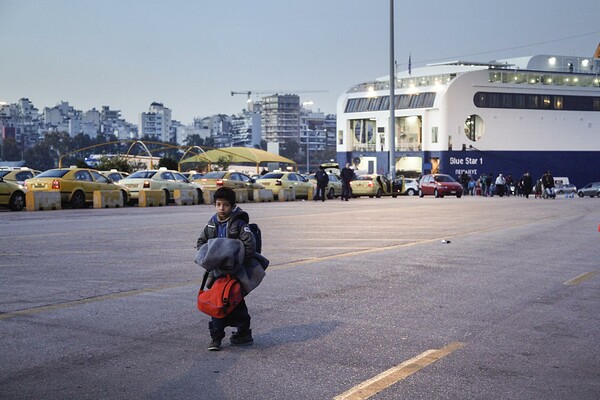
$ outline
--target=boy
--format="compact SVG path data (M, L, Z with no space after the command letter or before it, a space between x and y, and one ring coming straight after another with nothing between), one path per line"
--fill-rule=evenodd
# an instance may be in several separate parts
M219 238L239 239L243 243L245 254L245 260L249 259L255 255L255 237L248 227L249 215L235 204L236 197L234 192L231 188L221 187L214 194L216 213L205 227L197 241L197 250L210 239ZM219 351L221 347L221 342L225 335L225 326L237 327L237 332L232 334L230 340L231 345L236 345L240 346L253 344L253 340L250 327L250 317L246 304L243 299L240 304L229 314L223 318L217 318L211 317L209 324L209 329L211 337L211 342L208 348L209 351ZM212 283L211 278L215 278L212 271L209 280L209 288Z

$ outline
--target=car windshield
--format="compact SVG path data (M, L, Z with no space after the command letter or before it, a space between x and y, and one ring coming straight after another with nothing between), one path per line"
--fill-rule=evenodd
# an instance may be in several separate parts
M455 180L451 177L447 175L438 175L434 178L436 182L455 182Z
M41 178L45 177L49 177L60 178L67 174L70 170L53 169L52 170L48 170L36 176Z
M129 176L129 178L136 179L134 178L141 179L148 179L153 177L156 173L156 171L138 171Z
M284 173L268 173L259 178L260 179L278 179L282 178L283 174Z
M0 177L3 177L7 175L10 171L0 171Z
M206 179L221 179L225 176L226 172L224 171L214 171L206 174L201 178Z

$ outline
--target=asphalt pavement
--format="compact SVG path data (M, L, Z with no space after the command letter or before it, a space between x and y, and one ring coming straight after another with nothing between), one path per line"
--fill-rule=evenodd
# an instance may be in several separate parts
M0 399L560 399L600 399L600 199L558 198L554 200L468 197L460 198L389 198L240 204L262 229L263 254L272 261L264 281L247 299L255 342L251 347L231 347L225 339L221 352L208 352L208 317L195 310L195 299L203 274L194 261L196 237L215 210L209 205L145 208L63 210L34 212L0 211Z

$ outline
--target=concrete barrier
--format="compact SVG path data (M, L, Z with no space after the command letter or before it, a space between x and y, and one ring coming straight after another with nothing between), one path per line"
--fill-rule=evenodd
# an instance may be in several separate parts
M314 199L315 191L315 189L309 189L308 192L307 200L311 201L312 200Z
M138 198L138 206L143 207L162 206L166 205L166 201L165 194L163 190L140 190Z
M192 189L187 190L174 190L174 200L175 204L179 206L184 205L193 205L198 204L198 198L197 191Z
M273 190L269 189L255 189L254 188L253 195L254 202L270 202L274 200Z
M294 188L281 188L278 193L278 200L281 201L293 201L296 199L295 190Z
M33 191L31 190L26 192L26 211L53 210L61 210L61 196L59 190L45 191Z
M234 191L236 195L236 203L245 203L249 201L248 192L248 190L246 189L234 189Z
M206 204L213 204L214 202L214 196L215 190L203 190L202 193L203 199L203 203Z
M123 196L120 190L111 190L107 191L93 191L93 208L97 209L100 208L120 208L124 207L123 200Z

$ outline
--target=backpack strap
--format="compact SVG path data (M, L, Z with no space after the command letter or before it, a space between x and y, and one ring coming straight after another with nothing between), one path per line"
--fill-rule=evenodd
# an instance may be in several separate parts
M209 273L210 272L206 271L203 277L203 278L200 290L204 290L205 285L207 281Z

